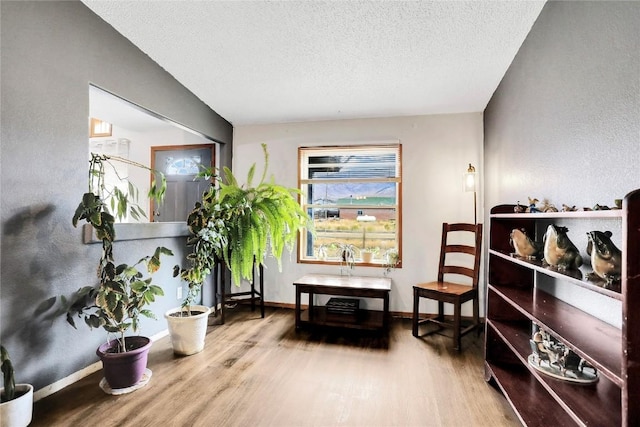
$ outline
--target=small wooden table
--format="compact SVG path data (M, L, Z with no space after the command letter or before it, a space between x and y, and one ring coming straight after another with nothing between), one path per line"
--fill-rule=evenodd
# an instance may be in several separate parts
M389 295L391 288L391 278L308 274L298 279L293 283L296 288L295 319L295 326L297 331L304 324L340 327L373 330L387 330L389 321ZM383 311L359 309L355 316L334 315L328 314L325 307L314 306L314 294L332 295L352 297L378 298L383 300ZM308 310L303 312L301 308L301 293L308 293Z

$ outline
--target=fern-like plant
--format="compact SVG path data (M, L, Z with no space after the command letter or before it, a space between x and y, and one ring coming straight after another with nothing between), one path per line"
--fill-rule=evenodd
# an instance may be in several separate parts
M270 254L278 260L278 268L282 267L281 258L285 249L292 250L299 231L303 228L312 229L312 222L297 200L296 195L299 190L278 185L272 180L266 181L269 159L266 143L262 145L264 156L264 169L260 181L254 187L255 163L249 170L246 183L240 184L230 169L225 167L221 178L212 167L205 170L199 176L211 178L213 185L204 193L202 201L197 203L187 219L190 232L188 244L194 248L188 259L191 265L184 270L176 266L174 274L178 274L189 283L189 294L186 298L192 301L213 267L214 257L223 261L232 273L232 281L238 287L243 279L253 280L254 265L264 264L265 257Z

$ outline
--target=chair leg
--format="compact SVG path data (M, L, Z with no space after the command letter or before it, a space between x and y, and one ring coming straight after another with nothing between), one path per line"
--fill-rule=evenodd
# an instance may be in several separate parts
M444 303L440 301L438 301L438 313L436 319L440 321L444 321Z
M473 320L475 325L476 331L477 336L480 336L481 330L481 328L479 316L479 300L478 296L472 300L473 306Z
M419 307L419 294L418 290L414 288L413 297L413 308L412 329L412 333L414 337L418 337L419 336L418 331L419 321L418 317Z
M461 349L461 305L458 301L452 305L454 305L454 314L453 337L455 350L460 351Z

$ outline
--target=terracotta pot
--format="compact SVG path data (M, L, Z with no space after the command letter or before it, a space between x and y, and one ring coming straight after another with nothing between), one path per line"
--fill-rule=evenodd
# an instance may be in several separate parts
M152 344L150 338L139 336L131 336L125 338L126 347L131 350L123 353L110 352L117 347L117 340L113 340L100 346L95 353L102 359L104 376L109 385L113 389L120 389L130 387L138 383L141 379L145 371L147 364L148 353Z
M3 427L24 427L28 426L32 419L33 405L33 386L29 384L16 384L15 391L17 397L10 401L0 403L0 425ZM0 394L4 394L4 388L0 389Z
M184 316L174 315L183 311L182 307L175 308L170 310L165 313L165 317L167 321L173 349L175 354L186 356L200 352L204 349L205 339L208 322L208 316L210 312L210 308L199 305L190 306L191 311L199 312L199 314Z
M361 254L362 261L365 263L371 263L373 258L373 252L362 251Z

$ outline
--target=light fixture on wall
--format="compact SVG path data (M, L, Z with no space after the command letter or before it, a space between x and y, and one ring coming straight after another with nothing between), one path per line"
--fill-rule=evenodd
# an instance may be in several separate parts
M474 202L474 224L477 223L477 217L476 184L476 171L474 166L470 162L468 168L464 175L463 182L465 192L473 192Z
M97 137L108 137L112 136L112 127L111 123L106 122L96 118L90 118L90 138Z

